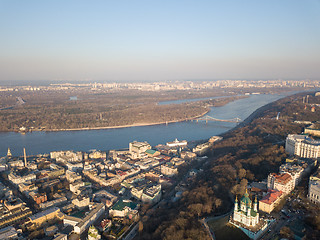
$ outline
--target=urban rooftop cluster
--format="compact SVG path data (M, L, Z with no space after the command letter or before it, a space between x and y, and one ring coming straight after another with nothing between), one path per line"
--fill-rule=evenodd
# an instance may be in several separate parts
M175 140L164 145L160 144L154 147L146 142L131 142L128 149L122 150L110 150L109 152L95 151L90 152L54 151L47 154L27 157L25 148L23 157L13 157L9 148L7 156L0 159L1 182L0 187L0 195L1 199L0 206L0 239L6 238L19 239L27 238L51 237L51 239L66 239L71 236L80 237L90 237L102 234L118 238L126 234L139 219L139 208L141 204L153 205L162 200L162 193L174 185L180 167L193 161L202 160L202 156L205 152L215 141L220 141L221 137L213 136L209 141L190 148L187 141L181 141ZM191 170L187 176L194 176L198 170Z

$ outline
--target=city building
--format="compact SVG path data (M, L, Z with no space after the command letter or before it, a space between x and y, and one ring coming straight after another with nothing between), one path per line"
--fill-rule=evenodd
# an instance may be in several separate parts
M304 133L310 135L318 137L320 137L320 129L309 128L305 128L304 131Z
M80 198L80 196L72 200L72 205L73 203L75 207L80 210L84 209L84 208L89 206L90 202L90 198L89 197L81 196Z
M133 201L127 200L123 200L121 199L115 203L114 206L111 207L109 211L109 215L112 217L123 217L131 215L135 215L138 213L137 208L138 208L138 204L131 202Z
M302 177L303 171L304 173L304 168L298 165L294 164L286 163L287 164L282 164L279 168L279 173L286 173L290 174L293 180L293 188L298 185Z
M30 192L29 195L31 199L33 199L34 202L39 205L39 204L43 203L47 201L47 197L46 193L40 193Z
M29 174L24 176L19 176L12 172L10 172L10 174L8 176L9 182L10 180L13 184L17 184L17 185L21 183L24 183L28 181L35 181L36 179L36 175L32 173Z
M312 139L306 135L301 135L291 134L287 136L285 150L290 154L305 158L316 158L320 157L320 141L316 141Z
M18 199L13 199L9 201L5 201L0 203L0 229L9 226L11 226L16 223L32 215L32 212L21 199L17 198Z
M50 171L49 169L48 174L49 178L56 178L64 174L65 173L65 169L62 167L52 163L50 165Z
M207 142L205 143L197 145L195 148L194 147L192 151L195 153L199 156L201 156L206 153L209 148L211 144L212 143Z
M94 209L89 212L89 214L84 217L79 223L74 226L74 232L77 234L82 234L85 230L89 228L89 226L93 224L105 211L105 206L103 203L99 203L94 206Z
M183 151L180 153L180 157L185 160L194 160L197 156L197 154L193 152L187 151Z
M160 166L161 175L162 174L166 176L171 177L177 174L178 172L178 166L172 163L172 162L168 162Z
M41 212L35 214L29 217L29 222L35 227L39 227L43 225L45 223L54 220L63 220L64 216L60 211L60 209L56 207L51 207L53 208L50 208Z
M63 222L64 226L70 225L74 227L80 222L82 221L82 219L77 217L75 217L68 215L64 215L64 217Z
M274 189L280 191L281 191L285 194L287 194L291 192L294 188L294 182L290 174L286 173L278 174L274 173L270 173L268 176L268 180L267 185L268 189Z
M218 142L216 141L220 141L224 138L220 136L212 136L209 140L208 142L211 143Z
M141 201L144 203L152 204L156 203L160 201L162 195L161 192L161 184L154 184L156 185L149 186L144 189L141 197Z
M311 176L310 175L309 181L308 198L311 202L320 204L320 170L318 169L316 173Z
M130 143L129 144L129 152L131 155L133 159L141 158L142 155L145 155L145 152L150 149L151 149L151 145L149 143L145 142L139 142L135 141Z
M66 204L68 201L66 197L61 197L56 199L55 199L51 201L44 202L39 204L39 207L42 209L50 208L51 207L60 206Z
M281 191L275 190L268 190L268 194L263 197L259 202L259 210L270 214L274 209L280 202L282 198L283 194Z
M83 160L83 156L82 152L76 152L76 153L72 151L52 151L54 152L50 152L50 156L52 159L56 159L58 161L65 162L63 163L70 162L76 162L81 161Z
M77 172L83 170L83 163L81 162L68 162L66 163L65 163L68 169L69 170L75 172Z
M89 158L93 159L97 159L104 158L105 160L106 156L106 152L96 151L94 151L89 154Z
M145 203L153 204L161 200L161 184L152 183L152 182L144 178L142 179L138 179L131 183L126 186L130 188L131 196L142 202Z

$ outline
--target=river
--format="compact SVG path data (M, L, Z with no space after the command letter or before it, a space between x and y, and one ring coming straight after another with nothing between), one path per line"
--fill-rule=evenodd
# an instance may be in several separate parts
M207 125L204 121L189 121L183 122L149 126L130 127L126 128L97 130L77 131L47 132L35 132L23 134L12 132L0 133L0 157L5 156L9 146L14 157L23 155L23 148L26 148L27 155L33 155L43 153L47 153L58 150L75 150L88 151L92 149L104 150L128 148L129 142L136 140L139 141L146 141L152 145L163 144L176 138L180 140L185 140L189 141L207 139L214 135L217 135L227 131L236 126L236 123L224 122L216 122L208 121ZM288 94L263 95L255 95L229 103L221 107L212 107L210 112L206 115L221 119L230 119L238 117L243 120L258 108L266 104L280 99Z

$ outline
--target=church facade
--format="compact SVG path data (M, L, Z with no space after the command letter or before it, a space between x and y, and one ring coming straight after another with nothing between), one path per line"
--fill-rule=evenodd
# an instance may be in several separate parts
M258 239L261 234L267 229L268 225L268 221L265 220L259 217L258 207L258 203L257 198L252 202L247 191L238 202L237 196L236 198L233 215L231 217L229 223L237 227L243 231L248 237L254 240Z
M252 204L252 202L249 197L249 193L248 195L247 191L241 199L239 204L237 199L236 197L233 216L233 220L237 222L241 223L248 227L255 226L259 223L259 216L257 202L257 198L255 198L255 202Z

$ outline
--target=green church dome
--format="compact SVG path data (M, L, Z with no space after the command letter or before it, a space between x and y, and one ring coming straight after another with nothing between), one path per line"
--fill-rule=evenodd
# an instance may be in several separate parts
M246 192L241 199L241 203L246 205L247 206L251 206L251 201L249 197L249 194L247 192L246 190Z

